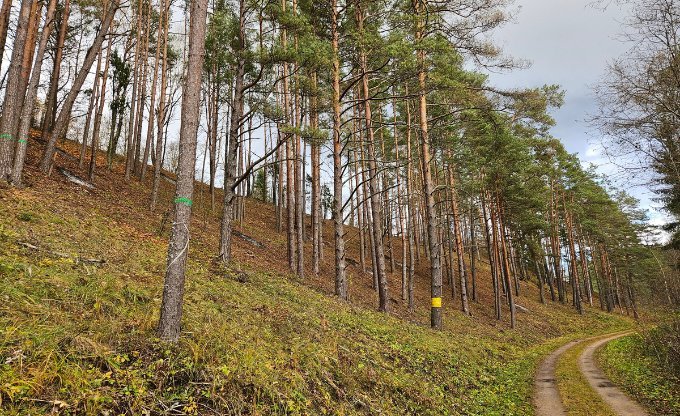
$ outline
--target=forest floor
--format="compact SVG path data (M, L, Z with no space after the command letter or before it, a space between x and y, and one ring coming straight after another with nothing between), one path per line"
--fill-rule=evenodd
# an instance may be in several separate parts
M219 230L220 192L213 210L206 185L197 184L187 276L182 338L178 347L163 345L155 336L167 252L168 216L174 187L164 179L157 211L149 211L150 178L125 182L119 162L110 173L100 168L92 189L70 182L58 168L47 178L34 168L42 148L32 144L25 176L26 188L0 190L0 414L238 414L531 415L534 372L542 358L567 341L634 328L632 319L589 307L581 317L569 305L540 303L535 283L523 280L517 302L523 307L514 330L509 329L507 307L500 322L495 319L488 264L482 261L477 271L478 300L471 303L472 318L459 312L459 300L446 285L443 331L429 329L429 278L424 253L416 271L416 310L410 313L400 294L400 239L392 239L396 269L389 274L390 314L379 313L371 276L359 267L358 229L348 227L348 268L351 301L342 303L333 297L332 221L324 221L324 258L319 276L314 276L308 260L305 279L292 276L287 269L285 232L277 232L273 205L247 199L244 222L235 228L255 241L237 237L234 241L235 262L228 270L214 264ZM58 155L56 164L81 177L86 175L77 167L77 143L59 143L71 156ZM106 164L101 154L98 166Z

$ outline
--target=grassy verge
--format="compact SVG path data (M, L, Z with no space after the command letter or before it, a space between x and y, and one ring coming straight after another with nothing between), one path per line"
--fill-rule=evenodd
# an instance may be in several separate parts
M556 370L556 375L558 387L562 401L569 416L617 416L610 408L591 387L585 377L580 370L578 366L578 359L583 351L588 346L588 342L582 342L566 351L560 358Z
M552 321L556 327L570 329L569 334L557 339L525 330L508 331L485 325L455 313L447 315L447 329L440 332L387 315L339 302L287 277L251 269L249 264L235 265L233 271L216 268L202 245L191 246L186 286L183 337L177 347L162 344L153 335L159 309L166 249L166 240L97 210L82 210L31 191L13 191L0 199L0 254L0 413L9 415L66 414L263 414L504 415L530 415L533 371L540 357L567 339L627 327L627 320L594 311L583 318L557 308L532 319ZM101 265L81 261L94 258L107 260Z
M653 348L648 345L643 337L639 333L611 341L596 354L601 367L610 379L633 397L655 412L654 414L674 416L680 416L680 379L669 370L668 366L662 363Z

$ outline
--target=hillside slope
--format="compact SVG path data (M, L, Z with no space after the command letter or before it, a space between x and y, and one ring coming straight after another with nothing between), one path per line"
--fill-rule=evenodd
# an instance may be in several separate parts
M178 347L165 346L155 338L167 246L167 210L172 193L171 184L164 182L162 208L152 214L148 209L149 183L125 182L118 167L111 173L101 171L92 190L72 183L56 170L48 179L29 166L26 175L27 189L0 189L0 394L0 412L12 415L55 413L74 414L412 414L531 415L531 380L538 359L567 339L630 327L629 320L590 309L580 318L570 307L556 304L540 305L534 285L524 281L518 302L529 311L518 315L518 330L494 320L488 269L479 269L480 301L472 304L473 318L457 312L458 299L445 298L443 332L428 329L429 284L425 262L420 263L416 287L417 310L410 315L399 296L399 275L390 275L392 314L374 312L377 303L370 276L350 264L350 304L333 299L331 223L325 224L326 252L321 275L300 280L286 274L285 235L276 232L273 207L249 199L241 232L264 244L261 248L241 238L235 239L235 264L227 271L213 264L219 226L218 208L211 212L204 186L197 191L185 297L184 333ZM349 258L358 259L356 229L349 232ZM61 156L57 163L78 174L74 160ZM64 148L73 152L77 145L67 142ZM33 161L41 149L31 146ZM395 255L401 252L395 239Z

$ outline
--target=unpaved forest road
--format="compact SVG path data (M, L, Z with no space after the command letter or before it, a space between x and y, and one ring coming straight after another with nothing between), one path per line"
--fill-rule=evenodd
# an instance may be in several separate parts
M618 334L604 338L601 338L592 343L585 348L578 361L580 371L584 374L590 385L619 416L646 416L647 413L640 405L629 398L608 379L597 365L595 361L594 354L597 349L608 342L613 340L630 334L631 332L622 334Z
M561 401L556 381L555 370L559 357L569 349L577 344L584 342L591 343L584 350L578 360L579 368L591 386L613 410L620 416L647 416L648 414L643 408L620 391L604 374L596 365L594 355L595 351L604 344L613 340L633 333L633 331L622 332L603 337L598 337L569 342L556 350L541 363L536 373L534 381L534 394L533 401L537 416L566 416L567 413Z

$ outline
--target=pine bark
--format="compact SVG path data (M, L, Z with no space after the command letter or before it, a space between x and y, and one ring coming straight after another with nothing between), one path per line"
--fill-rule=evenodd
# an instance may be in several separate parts
M339 41L338 25L339 13L336 0L331 0L331 20L332 68L332 84L333 92L332 97L333 117L333 209L335 252L335 294L342 299L348 300L348 285L345 268L345 249L343 215L342 207L343 201L343 192L342 175L343 171L342 162L341 121L340 82Z
M9 182L11 178L15 140L18 126L17 122L21 111L21 105L25 91L21 91L21 77L24 51L29 29L29 23L33 2L29 0L22 0L12 54L8 74L3 105L2 116L0 120L0 182L4 181Z
M14 186L21 186L22 176L29 137L29 132L34 106L37 96L43 60L53 26L56 10L57 0L50 0L45 19L45 24L41 33L30 80L27 90L26 99L21 113L19 129L17 135L17 142L12 172L11 181ZM9 0L5 3L11 3Z
M377 156L375 148L375 143L374 130L372 124L372 118L370 94L368 78L368 69L366 53L362 50L360 51L361 83L365 126L367 137L366 147L368 154L370 204L371 208L373 245L375 251L374 255L375 261L375 279L378 285L379 311L387 312L389 307L388 302L388 292L385 262L385 257L383 241L382 218L377 166ZM363 32L363 26L364 16L360 6L356 8L356 18L359 32Z
M108 75L110 65L112 44L112 38L109 38L105 65L103 74L101 77L101 84L99 96L99 105L95 117L92 139L91 154L88 173L88 177L91 183L95 178L95 174L97 157L97 153L99 149L101 124L103 112L104 112Z
M57 94L59 87L59 82L61 65L63 58L63 52L68 26L70 11L70 0L65 0L64 6L60 14L60 25L56 40L54 61L50 79L49 90L47 95L45 112L42 127L42 140L47 141L53 129L53 125L56 119L57 101Z
M71 117L71 111L76 99L101 48L104 40L108 33L114 17L118 9L119 0L112 0L109 4L103 18L98 32L92 44L87 52L82 66L79 70L74 81L55 122L53 130L50 135L40 167L43 173L48 173L52 164L53 158L56 151L56 144L57 140L65 131L68 123Z
M0 56L4 56L4 54L9 26L10 13L13 0L3 0L2 6L0 9ZM0 69L2 63L0 59Z
M170 0L164 0L164 22L161 26L163 31L162 37L163 41L162 45L163 49L161 75L160 101L158 110L156 143L155 152L154 177L151 196L150 209L154 211L158 196L158 192L160 184L161 171L163 167L162 152L163 147L164 131L163 127L165 123L167 78L167 62L168 40Z
M135 43L134 63L132 73L132 91L126 139L126 153L125 176L125 181L131 178L134 166L134 151L135 153L134 139L136 111L141 111L136 108L138 100L137 98L139 85L138 80L139 77L140 57L142 46L142 20L143 16L142 7L142 0L138 0L136 12L135 27L136 36Z
M231 249L232 227L235 216L236 191L235 184L237 173L237 160L240 144L240 127L243 120L244 104L244 82L246 64L244 55L245 47L245 10L244 0L241 0L239 18L239 53L237 54L233 102L229 128L229 142L226 148L225 159L224 192L219 253L218 258L225 264L230 264L232 255Z
M158 332L161 339L173 343L177 342L180 334L186 263L190 236L189 233L192 209L191 202L193 195L197 136L200 114L200 98L201 80L204 58L207 9L207 0L194 0L191 4L187 71L183 90L180 138L179 168L175 196L175 214L168 250L167 264Z

